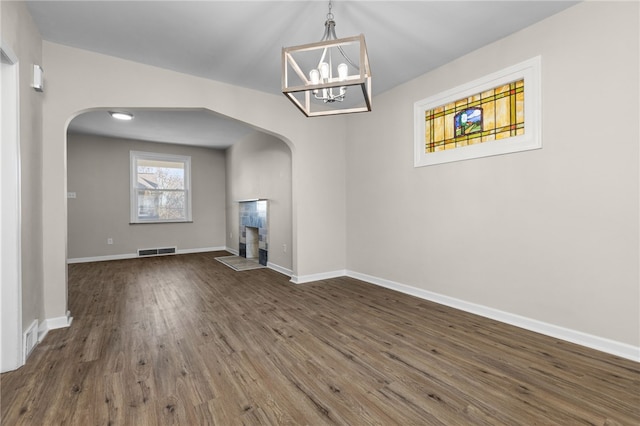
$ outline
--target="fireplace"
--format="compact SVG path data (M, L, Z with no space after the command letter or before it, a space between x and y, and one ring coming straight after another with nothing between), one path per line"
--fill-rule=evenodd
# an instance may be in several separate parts
M246 258L257 258L260 264L266 266L268 259L268 254L267 227L268 223L267 218L267 200L264 199L240 200L239 215L239 255Z
M246 242L245 247L246 247L245 256L247 258L259 258L259 228L255 227L247 226L245 228L245 238Z

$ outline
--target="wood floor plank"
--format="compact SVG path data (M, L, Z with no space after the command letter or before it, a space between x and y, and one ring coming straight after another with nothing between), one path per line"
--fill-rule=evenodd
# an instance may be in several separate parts
M1 422L8 425L335 425L569 425L640 425L640 364L345 277L293 286L287 277L268 269L237 272L214 260L226 251L194 254L69 265L69 304L75 318L71 328L51 331L20 370L0 375Z

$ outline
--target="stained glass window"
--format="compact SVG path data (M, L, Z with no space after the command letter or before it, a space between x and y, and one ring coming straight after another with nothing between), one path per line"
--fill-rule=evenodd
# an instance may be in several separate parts
M454 133L456 137L478 132L482 132L482 108L476 107L472 108L469 108L455 114L454 119L455 132Z
M525 124L524 119L524 78L507 84L501 85L486 91L425 111L425 153L441 151L520 135L524 135Z

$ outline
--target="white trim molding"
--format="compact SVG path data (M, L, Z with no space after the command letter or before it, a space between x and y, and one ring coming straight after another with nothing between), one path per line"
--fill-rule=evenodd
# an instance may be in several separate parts
M71 258L67 259L67 264L82 263L95 262L117 260L139 258L138 253L129 253L127 254L110 255L102 256L87 257L77 258ZM182 249L177 250L175 254L184 254L199 253L215 251L230 251L225 247L206 247L204 248Z
M293 273L292 270L283 267L279 265L275 264L271 262L267 262L267 266L268 268L285 275L291 277L292 277Z
M239 256L239 252L238 249L230 248L231 247L226 247L221 250L229 251L228 252L234 255Z
M301 276L296 275L292 275L290 281L295 284L301 284L308 283L321 280L341 277L347 275L347 271L343 270L336 270L338 271L333 271L321 273L305 275Z
M458 299L407 285L376 277L352 271L346 271L347 276L376 285L457 309L545 335L611 354L640 363L640 348L635 346L544 322Z
M95 262L127 259L136 258L139 256L135 253L129 253L131 254L110 255L104 256L100 256L77 258L71 258L67 259L67 264L69 264Z
M172 154L136 151L130 150L130 224L147 223L157 223L188 222L192 222L192 200L191 177L191 156L185 156ZM184 205L182 211L183 215L178 219L154 218L145 218L140 215L139 194L140 191L158 193L163 192L184 193ZM157 184L158 188L140 187L138 173L139 163L145 164L153 170L154 168L165 169L170 168L175 170L181 168L174 166L180 164L183 171L182 178L183 187L174 189L164 185L169 183L162 184L159 178ZM167 163L173 163L174 167L169 166ZM156 177L160 176L156 173Z
M64 316L46 319L39 324L38 331L38 342L42 342L50 330L58 329L62 328L66 328L70 326L73 320L73 318L70 311L67 311L66 315Z
M414 167L419 167L470 159L542 148L541 131L541 57L538 56L486 76L419 101L414 104ZM425 147L426 139L425 112L444 107L494 88L515 82L524 79L524 126L523 133L505 138L499 139L433 152L426 152ZM447 122L447 126L454 126L453 116L451 122ZM445 125L445 117L437 118ZM478 104L474 110L483 110ZM466 118L464 111L459 110L462 115ZM483 134L478 131L477 135Z
M201 248L185 249L181 249L177 250L176 254L184 254L199 253L217 251L227 251L226 247L222 246L218 246L220 247L209 247Z
M22 304L22 265L21 230L22 226L21 201L20 116L20 77L18 57L4 39L0 39L0 122L0 133L2 141L0 145L0 332L1 339L0 350L0 373L14 370L24 365Z

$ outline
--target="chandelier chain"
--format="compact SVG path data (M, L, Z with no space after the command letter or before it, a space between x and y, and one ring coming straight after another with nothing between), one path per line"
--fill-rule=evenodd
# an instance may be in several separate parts
M329 0L328 7L327 20L328 20L332 21L334 18L334 16L332 12L332 2L333 1Z
M335 32L335 25L334 16L332 12L332 0L329 0L328 5L327 21L325 23L325 28L323 36L321 41L334 40L338 38ZM357 70L360 70L359 66L348 56L341 46L337 46L337 48L340 53L349 64ZM320 62L324 61L327 51L326 48L321 57Z

